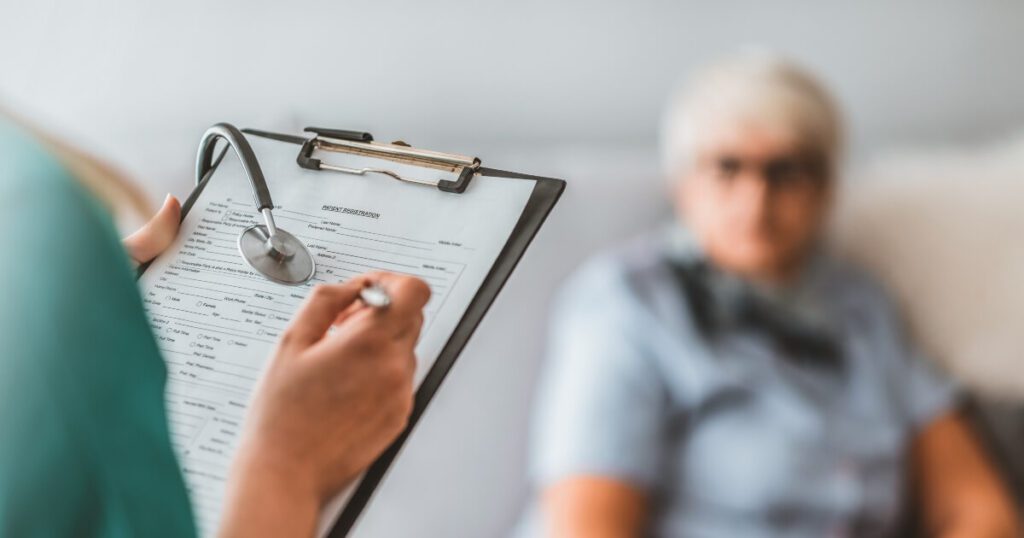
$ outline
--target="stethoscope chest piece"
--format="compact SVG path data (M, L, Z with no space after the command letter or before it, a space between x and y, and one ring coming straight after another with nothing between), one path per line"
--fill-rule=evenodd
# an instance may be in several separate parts
M288 285L297 285L305 283L312 278L315 272L315 264L312 256L303 243L293 235L278 228L272 238L265 225L254 225L245 229L238 237L238 248L242 257L252 268L265 277L275 282Z

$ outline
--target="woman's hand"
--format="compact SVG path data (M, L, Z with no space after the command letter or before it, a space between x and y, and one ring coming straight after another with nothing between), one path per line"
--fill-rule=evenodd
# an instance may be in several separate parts
M249 409L242 441L232 470L221 527L221 536L312 536L321 507L371 463L402 432L412 408L415 359L413 351L423 320L422 309L429 297L429 288L422 280L378 272L341 284L317 286L284 332ZM393 300L382 310L359 305L359 290L371 281L385 287Z
M249 410L244 433L232 471L221 523L222 536L312 536L322 506L363 470L402 432L412 408L415 359L413 352L423 321L422 309L431 294L425 282L415 278L379 273L359 277L344 284L316 286L281 338ZM178 200L169 194L159 211L148 223L122 241L130 256L139 264L152 260L172 244L179 230L181 208ZM370 281L386 288L393 301L385 310L360 306L358 291Z
M131 258L140 264L148 262L160 254L174 241L180 225L181 209L179 201L173 195L167 195L162 206L150 221L134 233L123 239L123 243Z

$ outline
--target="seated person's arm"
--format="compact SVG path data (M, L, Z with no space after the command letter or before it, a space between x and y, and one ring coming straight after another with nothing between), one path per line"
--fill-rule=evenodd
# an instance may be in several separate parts
M547 355L536 404L531 451L531 472L540 489L540 513L545 536L572 537L612 537L641 535L647 527L646 492L657 482L667 397L659 371L646 349L638 318L618 292L622 290L612 274L591 270L579 275L563 294L554 314Z
M992 463L962 415L955 410L956 387L946 376L933 368L909 338L906 329L894 315L891 325L900 328L907 361L899 368L900 392L906 400L906 412L913 435L910 439L909 466L924 535L941 537L1014 538L1021 536L1021 530L1009 496Z
M937 418L919 433L912 448L913 465L924 524L927 536L953 537L994 538L999 537L1014 538L1021 535L1021 529L1009 497L994 468L963 417L953 411Z
M644 530L647 508L646 495L639 489L623 481L597 476L574 476L547 487L542 500L546 523L545 531L548 536L567 537L617 538L640 536Z

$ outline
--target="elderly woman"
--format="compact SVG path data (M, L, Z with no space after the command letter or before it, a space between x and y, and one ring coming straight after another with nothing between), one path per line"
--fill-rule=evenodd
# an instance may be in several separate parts
M1020 534L1008 497L990 463L955 408L955 388L927 366L905 334L891 299L869 278L827 253L820 240L833 195L842 136L838 114L826 92L805 72L776 57L751 55L738 57L707 70L671 104L663 131L664 162L679 220L662 231L589 261L567 284L557 304L535 422L532 471L540 487L543 524L547 535L591 537L620 536L906 536L907 514L916 514L927 536L1014 537Z

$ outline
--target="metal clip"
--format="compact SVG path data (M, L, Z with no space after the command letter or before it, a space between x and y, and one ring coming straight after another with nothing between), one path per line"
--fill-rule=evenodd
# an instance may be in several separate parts
M314 137L303 143L296 161L303 168L314 170L326 170L356 175L379 174L404 182L436 187L444 192L463 193L475 173L479 171L482 162L478 158L438 152L414 148L403 142L387 144L374 142L371 134L363 132L308 127L304 131L315 133ZM435 169L457 174L457 180L453 181L440 178L433 180L406 177L392 170L376 167L366 167L358 168L329 164L312 156L315 150L329 151L382 159L405 164Z

